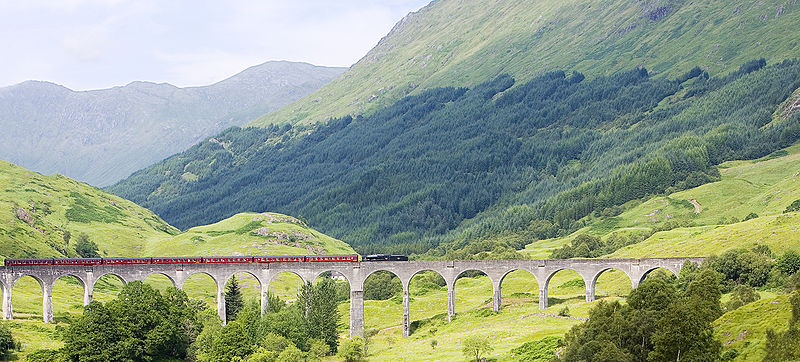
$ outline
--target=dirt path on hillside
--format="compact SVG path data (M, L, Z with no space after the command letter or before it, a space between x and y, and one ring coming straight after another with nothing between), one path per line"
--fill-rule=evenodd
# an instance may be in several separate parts
M694 207L696 215L697 214L699 214L702 210L703 209L702 206L696 199L693 198L688 200Z

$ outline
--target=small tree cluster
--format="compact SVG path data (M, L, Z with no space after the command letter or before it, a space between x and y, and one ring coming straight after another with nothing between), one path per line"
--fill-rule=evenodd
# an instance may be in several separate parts
M254 301L245 304L235 315L235 319L223 327L221 321L213 312L203 319L204 328L192 347L192 358L198 361L229 361L233 360L250 361L303 361L309 359L315 360L336 352L338 348L338 323L340 318L337 307L335 282L329 278L323 278L315 284L309 283L304 284L293 304L287 305L279 298L268 294L269 310L265 315L260 316L260 305ZM235 283L231 283L228 292Z
M191 307L188 299L183 291L173 288L167 289L164 294L141 282L135 281L125 285L117 298L105 304L95 301L86 306L82 316L69 325L64 333L65 345L62 352L71 360L90 361L107 361L152 360L174 358L186 358L188 349L200 330L196 313Z
M368 276L364 283L364 299L369 300L386 300L402 293L402 285L398 277L392 273L387 271L378 271Z
M560 359L564 361L713 361L718 359L721 348L720 342L714 339L711 322L722 314L720 303L720 274L709 268L703 268L693 272L684 289L672 280L655 276L650 277L631 293L626 306L618 302L601 302L591 310L589 321L572 328L565 338L565 347Z
M98 246L91 240L87 234L83 233L78 235L77 241L75 245L75 250L77 254L81 257L86 258L90 258L99 257Z

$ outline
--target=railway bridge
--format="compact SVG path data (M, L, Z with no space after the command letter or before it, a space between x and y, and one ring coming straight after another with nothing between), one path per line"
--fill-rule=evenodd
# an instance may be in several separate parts
M262 314L267 308L267 292L271 280L280 273L289 272L296 274L305 282L312 281L325 272L335 272L343 276L350 284L350 335L362 335L364 330L364 282L368 276L377 271L387 271L396 275L402 281L403 295L403 335L408 337L410 328L409 301L409 283L415 274L425 271L432 271L441 275L446 283L448 321L455 313L455 282L462 273L469 271L480 271L487 275L493 287L493 309L499 311L501 304L501 285L504 277L513 271L524 270L533 275L539 287L539 307L543 309L548 306L548 285L551 278L556 272L566 269L575 271L582 277L586 287L586 301L594 301L596 280L604 271L615 269L624 272L630 279L632 285L635 289L650 271L660 268L666 269L677 275L686 261L701 264L704 258L683 257L675 258L618 259L512 260L403 261L373 262L309 262L189 264L89 265L0 266L0 285L3 294L2 307L3 320L13 319L12 292L15 282L22 277L30 276L37 280L42 288L43 302L43 318L45 322L53 322L52 299L53 284L60 278L69 275L76 277L81 282L84 292L84 305L91 303L94 285L100 277L110 274L118 277L124 282L141 281L151 275L161 274L169 278L176 288L182 288L187 278L198 273L207 274L215 281L217 290L217 310L220 317L225 320L225 286L229 278L238 273L248 273L257 279L261 286L261 304Z

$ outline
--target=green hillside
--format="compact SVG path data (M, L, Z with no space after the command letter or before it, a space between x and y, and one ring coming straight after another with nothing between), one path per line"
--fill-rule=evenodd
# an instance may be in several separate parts
M759 244L768 245L775 253L782 253L788 250L800 251L800 211L785 212L800 196L800 145L795 145L764 158L750 161L730 161L719 165L721 180L664 196L656 196L643 201L633 201L625 205L626 210L615 217L587 217L586 226L568 236L540 241L527 245L523 252L533 257L549 257L553 250L569 243L578 235L587 234L607 239L615 234L652 233L646 240L624 247L606 256L611 257L643 257L696 255L701 256L719 254L727 250L742 247L751 248Z
M351 114L369 114L409 94L418 94L421 90L444 86L470 86L487 80L501 73L508 73L523 82L544 72L559 69L580 71L591 77L643 66L655 73L673 77L696 66L715 74L728 73L750 59L765 57L770 63L800 56L800 45L795 41L794 31L800 23L799 4L783 1L748 2L666 0L643 2L622 0L606 1L550 1L498 0L475 2L455 0L438 0L404 18L364 57L336 80L294 103L254 121L251 125L262 126L274 123L308 123Z
M306 223L293 217L272 213L242 213L210 225L201 226L182 232L168 224L152 212L120 197L61 175L45 176L4 161L0 162L0 256L17 258L32 257L75 257L75 241L82 232L97 244L101 255L116 256L197 255L340 254L355 253L347 244L310 228Z
M354 254L353 249L345 243L314 230L303 221L293 217L274 213L241 213L211 225L200 226L181 232L148 210L119 197L61 175L45 176L4 161L0 163L0 257L76 257L75 246L78 236L84 233L97 244L101 255L115 256L241 255L298 254ZM37 349L60 347L59 333L53 324L42 324L42 287L31 277L23 277L15 283L13 291L14 320L7 323L22 347L16 357L23 357ZM53 290L53 309L56 322L62 325L82 313L83 289L78 279L64 277L56 281ZM213 308L217 289L212 279L206 275L195 275L188 279L183 288L190 297L202 300ZM103 276L94 288L94 300L105 302L114 298L121 288L121 281L111 276ZM299 282L296 276L281 275L271 282L270 291L286 299L294 298ZM245 297L256 298L260 295L260 287L251 276L242 273L238 277ZM144 280L161 290L172 284L165 276L155 275ZM67 243L64 236L68 233L70 237Z
M75 256L74 245L79 234L84 233L97 244L100 250L110 255L139 255L150 240L168 237L179 232L152 212L129 201L86 184L61 175L45 176L4 161L0 161L0 257L52 257Z
M772 329L777 332L784 332L788 327L788 321L791 316L790 295L779 295L772 297L762 297L762 299L725 314L715 321L715 337L723 343L723 351L734 349L739 353L735 361L761 361L766 353L764 349L766 340L766 329Z
M304 222L293 217L274 213L241 213L213 224L195 227L176 235L161 239L154 238L149 240L146 250L147 255L168 255L276 255L293 254L297 255L312 254L354 254L353 249L346 243L323 234L309 227Z

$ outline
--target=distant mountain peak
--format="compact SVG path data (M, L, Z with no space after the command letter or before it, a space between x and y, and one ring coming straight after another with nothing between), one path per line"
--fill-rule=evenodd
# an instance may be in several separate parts
M78 91L47 81L28 81L0 89L0 157L45 174L57 172L97 186L109 185L137 170L160 160L228 127L242 124L308 94L341 74L346 68L319 67L304 63L277 61L253 66L229 78L208 86L181 88L166 82L137 81L107 89Z

